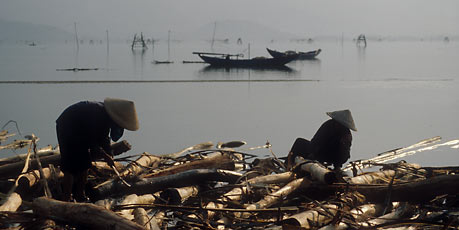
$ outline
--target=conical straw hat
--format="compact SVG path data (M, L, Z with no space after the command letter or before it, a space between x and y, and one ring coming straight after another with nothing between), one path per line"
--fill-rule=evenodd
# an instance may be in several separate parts
M139 129L139 124L134 103L134 102L128 100L113 98L105 98L104 102L104 106L107 112L114 122L121 127L130 131L134 131Z
M346 127L354 131L358 131L357 130L355 126L353 118L351 113L350 110L339 110L341 111L327 112L326 114Z

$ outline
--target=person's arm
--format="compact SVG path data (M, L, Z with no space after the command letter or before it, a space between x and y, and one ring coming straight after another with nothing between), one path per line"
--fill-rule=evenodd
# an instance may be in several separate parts
M333 125L333 121L330 119L322 124L315 134L311 140L311 150L312 154L317 154L322 151L321 150L322 147L327 146L327 144L333 136L336 130L335 130ZM320 156L316 156L314 157L318 157Z
M340 140L339 147L339 154L337 154L337 157L340 159L337 159L337 164L334 164L335 168L337 167L341 168L342 164L346 162L350 157L350 151L352 143L352 136L350 132L343 135Z
M104 138L99 139L101 140L93 141L91 144L90 150L91 154L91 157L93 160L102 158L105 159L105 155L107 155L111 157L113 157L112 148L111 150L110 144L110 140L108 136Z

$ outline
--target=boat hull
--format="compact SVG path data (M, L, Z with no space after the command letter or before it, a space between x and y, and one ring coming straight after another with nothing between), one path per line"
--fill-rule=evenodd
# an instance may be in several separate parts
M199 55L202 60L209 64L213 66L232 67L253 67L257 68L268 67L283 66L288 63L295 59L297 57L290 56L275 58L264 58L242 59L229 59L217 57L213 57L204 55Z
M276 58L284 56L288 56L292 55L297 54L297 56L296 60L303 60L314 59L320 54L321 50L321 49L316 50L307 52L295 52L293 51L281 52L267 48L268 53L273 57Z

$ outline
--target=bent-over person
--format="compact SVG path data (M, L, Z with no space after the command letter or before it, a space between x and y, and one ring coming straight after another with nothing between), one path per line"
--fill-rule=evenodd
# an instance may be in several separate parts
M62 200L67 201L71 200L73 192L73 198L79 202L87 200L84 190L87 180L88 170L91 166L92 161L103 157L111 167L114 164L112 151L110 147L110 138L115 142L119 140L123 134L125 129L132 131L139 130L139 124L135 108L134 102L128 100L112 98L106 98L104 102L86 101L82 101L72 105L65 109L56 121L56 130L61 156L61 169L64 173L63 186L63 195Z

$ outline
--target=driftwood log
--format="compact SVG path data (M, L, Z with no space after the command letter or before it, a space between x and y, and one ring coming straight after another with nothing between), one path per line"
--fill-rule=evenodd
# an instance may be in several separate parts
M15 162L17 163L13 163L0 166L0 178L4 179L9 178L14 178L18 176L21 172L24 166L25 162ZM58 155L53 155L47 156L40 158L40 161L43 167L47 167L49 164L58 165L60 164L60 154ZM31 160L29 170L33 170L38 169L38 164L36 160Z
M361 185L353 184L345 186L338 185L331 185L328 187L332 187L346 189L345 187L351 191L356 191L364 195L367 201L377 203L384 202L389 191L391 192L391 201L398 201L419 202L431 200L437 196L445 194L459 194L459 175L443 175L417 181L395 184L392 185L390 189L388 185Z
M104 208L93 204L85 203L75 203L59 201L49 198L41 197L33 200L32 207L33 205L33 212L37 215L47 218L64 221L75 224L81 225L91 229L122 230L142 230L146 228L137 224L124 218L109 210L104 209Z
M263 209L271 206L279 202L290 194L295 191L300 187L304 188L310 185L311 181L305 178L300 178L292 181L280 189L270 194L269 194L259 201L253 204L248 205L246 209L249 210ZM243 216L247 218L251 214L246 212Z
M211 181L221 181L233 183L243 174L217 169L194 169L170 175L150 178L146 178L138 182L131 184L131 188L121 183L112 183L101 186L95 190L95 194L94 195L101 199L110 196L119 196L131 194L136 194L140 195L149 193L153 193L170 187L184 187L204 183Z
M353 219L353 222L362 223L367 220L375 217L381 215L383 209L381 205L371 204L365 204L353 209L349 212ZM340 223L333 223L320 228L319 230L339 230L350 229L349 225L343 222L338 222Z
M290 216L290 217L282 221L282 230L299 229L310 229L314 227L318 227L326 225L333 217L337 213L338 206L329 204L327 204L312 210L310 210Z
M17 210L20 206L22 204L22 200L21 196L17 193L11 193L10 195L6 197L5 201L1 204L0 209L0 211L6 211L13 212Z
M90 168L94 174L99 175L107 176L108 175L113 175L115 174L112 167L106 162L104 161L95 161L93 162L92 163L92 167ZM121 163L117 161L115 161L114 164L115 168L119 171L123 170L125 166Z
M161 160L162 159L158 157L150 154L146 152L144 152L139 158L134 161L130 163L119 173L119 177L124 178L132 178L139 175L147 169L156 168L160 164ZM112 186L117 182L118 177L114 178L116 179L112 178L100 184L95 186L96 190L99 187L109 184ZM110 170L112 170L111 167Z
M17 162L0 166L0 179L13 178L17 177L21 172L24 167L24 161L19 161L21 162ZM46 167L50 164L56 165L60 165L60 154L58 150L52 150L56 152L52 154L44 157L40 157L41 166ZM130 146L127 141L123 140L124 141L113 143L111 145L114 150L114 155L118 155L124 152L119 152L121 151L129 150ZM30 164L29 170L33 170L38 169L38 164L34 159Z
M34 170L32 171L27 173L20 176L18 182L18 189L22 191L30 188L38 184L41 178L41 176L39 172L39 170ZM63 178L64 175L60 170L53 167L54 171L49 167L43 169L43 173L45 177L46 180Z
M13 163L26 160L27 154L26 152L25 154L21 154L14 156L0 159L0 165L10 164ZM60 153L56 150L53 150L51 145L48 146L37 150L37 153L40 158L46 156L58 154Z
M159 164L161 160L161 158L150 154L146 152L144 152L139 158L132 162L128 164L124 170L120 172L120 177L136 176L149 169L158 167Z
M146 204L146 205L155 203L156 197L151 194L147 194L140 196L139 196L135 194L130 194L132 195L125 196L120 205L124 205L141 204ZM135 210L131 209L124 209L120 211L117 213L129 220L134 220L135 216L133 212Z
M385 171L367 173L354 177L349 178L347 182L354 184L377 184L386 183L391 180L391 178L395 176L395 171L393 170L383 170Z
M141 208L137 208L133 210L134 219L134 223L135 222L141 226L143 226L146 230L150 230L151 228L150 219L145 209Z
M328 169L328 168L317 162L311 161L309 161L304 163L299 166L301 171L307 172L311 175L312 179L320 182L326 184L330 184L337 181L337 177L335 172Z
M217 199L216 202L209 202L203 207L206 209L224 208L226 203L236 202L241 200L244 194L247 194L249 185L254 185L261 186L271 184L286 184L294 179L294 174L291 172L284 172L286 173L274 174L268 175L255 177L243 182L243 186L237 187L224 194L221 198ZM214 216L216 212L208 210L207 213L207 217L210 218ZM188 218L192 219L196 219L198 217L194 214L190 214L192 215L188 215Z
M375 226L386 223L390 221L399 219L404 218L413 214L414 208L409 204L405 202L403 202L392 212L389 213L370 220L362 224L362 226Z
M219 200L224 202L239 201L243 195L247 193L247 185L254 186L261 186L271 184L285 184L293 180L295 175L291 172L286 172L284 173L274 174L262 176L255 177L243 182L241 187L237 187L226 193Z
M129 195L124 197L123 201L122 199L121 205L124 205L137 204L138 196L135 194L131 194ZM134 218L133 213L133 209L124 209L120 211L119 210L118 214L123 217L129 220L131 220Z
M197 186L186 186L188 187L174 188L168 188L164 190L164 191L160 193L160 197L164 200L169 204L180 204L184 202L189 198L195 196L199 193L199 187Z
M171 175L185 171L193 169L201 169L205 168L208 169L223 169L234 170L235 167L234 162L229 154L226 154L222 152L218 152L200 160L197 160L178 165L174 166L149 174L145 175L146 178L164 176Z

